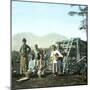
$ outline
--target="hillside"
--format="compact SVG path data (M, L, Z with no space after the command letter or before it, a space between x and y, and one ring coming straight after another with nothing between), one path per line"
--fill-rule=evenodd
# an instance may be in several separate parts
M27 44L31 46L32 47L36 44L40 45L39 46L39 47L46 48L53 44L54 44L58 41L66 40L67 38L64 36L54 33L49 34L44 36L37 36L31 33L21 33L14 35L12 38L12 50L17 50L18 51L19 50L22 43L22 38L26 38L27 40Z

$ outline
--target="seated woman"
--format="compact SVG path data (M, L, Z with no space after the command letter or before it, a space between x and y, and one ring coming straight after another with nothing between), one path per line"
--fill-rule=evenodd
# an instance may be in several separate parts
M30 78L30 75L35 74L36 74L36 70L37 72L36 67L36 62L35 57L33 52L31 56L32 59L29 61L28 70L25 75L26 75L26 77Z

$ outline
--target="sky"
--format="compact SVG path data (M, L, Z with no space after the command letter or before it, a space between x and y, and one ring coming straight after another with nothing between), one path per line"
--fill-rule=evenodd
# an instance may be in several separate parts
M12 1L12 35L13 35L24 32L29 32L34 34L38 36L42 36L52 33L54 33L66 36L68 38L76 37L80 37L82 40L86 40L86 33L85 31L81 31L79 30L80 22L81 21L83 17L80 17L76 15L77 16L69 16L68 13L70 11L78 11L78 7L71 7L70 5L64 4L58 4L44 3L28 2L22 2Z

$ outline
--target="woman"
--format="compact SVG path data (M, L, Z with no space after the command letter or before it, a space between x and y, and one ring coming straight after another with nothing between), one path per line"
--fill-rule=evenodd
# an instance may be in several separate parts
M51 59L53 64L52 65L52 71L55 76L56 76L56 75L58 71L56 70L58 70L57 67L58 69L57 62L58 61L60 57L64 57L62 55L57 49L55 45L52 45L51 50L52 48L51 55Z
M41 50L40 55L40 60L38 62L38 73L37 73L40 78L42 74L43 75L44 75L45 67L45 62L43 52L43 50Z

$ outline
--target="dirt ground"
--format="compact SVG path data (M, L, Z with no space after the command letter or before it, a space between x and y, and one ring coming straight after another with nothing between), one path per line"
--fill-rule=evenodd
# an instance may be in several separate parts
M12 90L23 89L37 88L52 87L56 87L67 86L71 86L75 85L73 86L78 85L87 85L87 79L85 75L62 75L56 76L56 77L51 74L46 76L45 76L41 78L39 78L36 76L37 77L32 77L28 80L20 82L15 81L21 77L17 76L13 76L12 79Z

